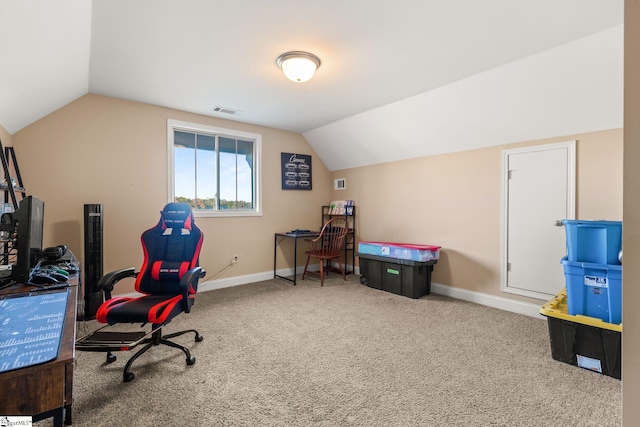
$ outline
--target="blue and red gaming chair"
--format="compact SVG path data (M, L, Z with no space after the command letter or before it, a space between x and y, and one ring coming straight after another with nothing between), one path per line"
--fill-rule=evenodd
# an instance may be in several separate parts
M181 349L186 354L186 363L193 366L196 357L191 356L189 349L168 339L190 332L194 333L196 342L202 341L202 337L194 328L162 336L162 328L176 316L184 312L189 313L194 302L199 279L205 276L205 272L199 265L199 257L204 235L196 225L190 206L185 203L168 203L162 211L160 219L156 226L144 232L141 237L144 259L141 269L137 272L132 268L123 269L109 273L99 281L98 286L105 291L105 302L97 309L96 316L97 321L108 324L76 342L76 349L84 351L106 351L108 364L117 359L111 352L130 350L140 344L147 344L130 358L125 367L123 377L125 382L131 381L135 376L130 370L131 364L141 355L153 346L162 344ZM135 277L135 290L142 296L110 296L116 282L128 277ZM121 332L105 331L104 328L123 323L139 323L143 326L151 324L151 332Z

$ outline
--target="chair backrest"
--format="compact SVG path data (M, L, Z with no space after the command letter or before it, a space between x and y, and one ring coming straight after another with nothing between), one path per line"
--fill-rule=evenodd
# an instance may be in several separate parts
M317 254L327 257L335 256L336 257L340 255L344 244L345 237L348 232L348 224L345 218L341 217L331 219L324 224L319 237L312 246L312 251Z
M162 211L159 222L152 228L144 232L141 237L144 255L144 261L136 280L135 289L139 292L146 294L181 294L179 284L181 279L185 272L199 265L199 255L203 240L203 234L196 224L190 206L186 203L168 203ZM195 293L195 289L190 289L190 293Z

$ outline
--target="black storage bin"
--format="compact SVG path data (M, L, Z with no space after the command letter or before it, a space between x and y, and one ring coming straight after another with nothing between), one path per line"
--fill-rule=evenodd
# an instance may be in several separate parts
M541 308L539 312L547 317L552 359L581 367L610 376L617 379L621 379L621 345L622 325L604 322L600 319L587 316L577 316L569 315L567 311L566 290L563 290Z
M357 253L360 267L361 283L373 288L416 299L429 294L431 286L431 276L436 260L422 262L378 256L374 255Z
M378 261L369 259L359 255L360 280L362 284L365 284L370 287L377 289L382 289L382 263Z
M599 361L599 370L593 369L605 375L621 380L621 333L614 331L549 317L548 322L552 359L580 367L578 357L584 357Z

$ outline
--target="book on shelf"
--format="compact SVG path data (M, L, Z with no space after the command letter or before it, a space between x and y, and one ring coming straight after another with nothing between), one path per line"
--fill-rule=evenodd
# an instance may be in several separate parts
M353 215L353 211L354 201L352 200L338 200L330 202L328 213L330 215Z

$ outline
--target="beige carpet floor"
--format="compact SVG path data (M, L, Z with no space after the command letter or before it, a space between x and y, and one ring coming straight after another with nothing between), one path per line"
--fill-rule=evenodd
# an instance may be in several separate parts
M621 422L621 381L553 360L551 355L546 321L433 294L415 300L359 285L358 276L349 276L348 283L334 276L321 288L317 277L298 282L298 287L278 279L200 293L191 314L180 315L165 329L165 333L195 326L205 338L196 344L191 335L177 338L191 348L198 362L187 367L182 351L166 347L154 347L133 364L134 381L123 383L122 370L130 353L117 353L118 361L105 365L105 353L78 353L75 375L73 416L74 426L436 426L538 426L619 426ZM94 321L78 323L78 335L98 327ZM49 420L36 423L40 426L50 426Z

